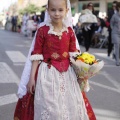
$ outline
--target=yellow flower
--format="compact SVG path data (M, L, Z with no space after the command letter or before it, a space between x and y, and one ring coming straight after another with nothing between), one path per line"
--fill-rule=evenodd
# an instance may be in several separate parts
M77 55L76 59L79 60L81 60L87 64L91 64L90 65L94 63L95 61L96 60L94 55L87 53L89 52L85 52L79 55Z

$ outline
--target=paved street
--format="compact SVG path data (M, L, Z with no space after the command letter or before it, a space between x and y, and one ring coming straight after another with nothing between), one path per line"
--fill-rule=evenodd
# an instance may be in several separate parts
M17 90L20 79L22 72L26 59L27 54L32 40L18 33L15 33L1 29L0 30L0 120L13 120L13 115L15 107L16 102L18 98L17 97ZM90 79L90 83L91 89L87 94L90 101L92 105L98 120L120 120L120 67L115 65L114 59L112 59L112 57L108 58L107 55L107 50L105 49L99 49L91 48L89 52L93 54L98 58L104 60L105 64L104 68L95 76ZM84 48L85 47L81 46L81 51L84 52Z

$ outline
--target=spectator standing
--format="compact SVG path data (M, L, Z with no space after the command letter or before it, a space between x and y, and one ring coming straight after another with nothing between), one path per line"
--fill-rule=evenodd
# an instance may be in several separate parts
M109 31L108 44L108 52L107 50L108 55L109 57L112 51L113 47L113 46L111 38L111 27L109 25L108 31ZM112 6L113 8L112 9L108 11L108 21L109 23L112 17L114 13L115 15L117 12L116 6L117 2L118 1L114 1Z
M30 15L28 22L27 20L27 35L31 40L32 36L32 32L35 31L36 31L37 27L36 21L35 23L34 21Z
M32 18L34 21L35 22L39 21L38 20L38 17L35 12Z
M81 25L81 24L79 21L74 28L76 36L78 40L79 45L82 44L83 40L82 30Z
M91 43L92 36L94 32L94 23L91 23L89 27L90 28L86 30L85 27L82 29L83 35L85 42L84 40L85 45L84 43L85 47L85 51L89 51L89 50ZM87 8L88 10L94 14L94 8L92 3L90 3L92 2L88 3Z
M15 32L17 31L17 16L12 16L12 21L11 19L12 27L12 31Z
M110 23L108 21L108 17L106 17L102 20L104 20L106 28L107 26L107 29L110 25Z
M22 31L21 31L26 37L27 35L27 22L29 18L29 17L28 13L25 13L22 19Z
M117 7L117 13L113 15L111 19L110 24L112 31L112 35L111 33L112 38L112 42L114 45L115 54L114 52L115 56L116 60L115 58L116 62L116 66L120 66L120 59L119 61L120 55L120 2L118 2L117 5L116 9Z
M41 22L45 21L44 20L45 15L45 11L42 11L41 14L40 18L41 16Z
M94 32L92 38L91 42L92 41L93 48L94 47L99 47L97 45L99 42L99 37L101 36L102 28L101 22L100 18L97 18L98 22L98 23L95 24L94 28Z

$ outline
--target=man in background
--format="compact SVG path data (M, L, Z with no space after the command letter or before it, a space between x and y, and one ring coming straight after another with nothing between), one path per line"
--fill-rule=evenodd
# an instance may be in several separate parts
M117 7L117 1L113 1L112 9L108 11L108 22L110 23L111 17L112 19L113 14L116 14L117 10L116 5ZM111 28L109 24L108 31L109 31L108 44L108 52L107 50L108 55L109 57L112 51L113 47L111 36ZM115 57L114 53L113 56L114 57Z

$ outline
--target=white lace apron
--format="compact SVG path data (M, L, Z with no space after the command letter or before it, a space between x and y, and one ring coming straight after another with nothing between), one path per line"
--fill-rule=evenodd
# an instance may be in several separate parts
M86 109L82 94L79 86L77 80L76 76L72 67L70 65L67 71L65 72L60 73L58 70L51 65L51 66L50 70L47 65L47 63L42 62L39 68L38 72L38 76L36 85L34 106L34 120L89 120Z

